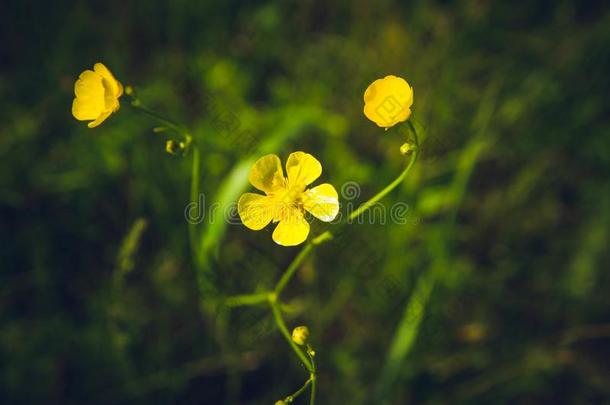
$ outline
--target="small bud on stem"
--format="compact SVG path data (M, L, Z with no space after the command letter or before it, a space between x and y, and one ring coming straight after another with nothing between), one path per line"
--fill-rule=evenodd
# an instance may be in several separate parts
M302 346L306 345L308 340L309 334L309 329L305 326L299 326L295 328L294 327L292 334L292 339L297 345Z

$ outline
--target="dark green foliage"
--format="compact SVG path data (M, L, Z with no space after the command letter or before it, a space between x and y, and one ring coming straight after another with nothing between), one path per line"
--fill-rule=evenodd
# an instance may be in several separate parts
M390 403L605 403L610 401L610 315L609 282L610 178L610 10L601 2L501 2L466 0L458 2L342 1L174 1L34 2L10 0L0 4L0 361L0 403L205 403L271 404L299 388L308 376L276 329L267 307L238 308L218 319L203 310L184 211L189 201L190 158L165 153L166 134L151 131L158 124L133 110L123 97L121 109L93 131L70 116L74 79L97 61L104 62L124 85L133 84L146 104L186 124L201 147L201 189L208 207L216 201L232 202L247 186L244 175L256 154L275 152L283 159L296 149L313 153L323 164L322 182L359 184L360 195L343 201L343 212L378 192L403 169L400 128L384 132L364 117L362 95L368 83L389 73L405 77L414 88L414 115L428 133L415 167L405 184L382 201L387 221L352 225L334 240L316 249L284 292L288 326L307 325L318 356L318 404L371 404L380 396ZM269 229L256 233L208 214L199 226L204 236L198 263L210 271L210 284L224 294L253 293L271 288L299 249L275 246ZM406 304L431 268L437 275L412 347L392 372L381 373ZM409 204L403 225L390 220L390 209L400 202ZM329 224L313 223L312 236L328 229Z

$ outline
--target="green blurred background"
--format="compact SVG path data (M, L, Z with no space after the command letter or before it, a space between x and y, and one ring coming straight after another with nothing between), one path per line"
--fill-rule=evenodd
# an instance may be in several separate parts
M407 181L382 202L388 209L401 202L409 205L402 222L354 224L339 238L320 247L307 260L284 294L288 326L309 325L319 367L318 404L499 403L610 403L610 319L608 234L610 221L610 9L602 2L559 1L499 2L480 0L424 2L374 1L126 1L5 1L0 4L0 230L0 394L2 403L125 403L270 404L296 390L308 376L277 330L266 307L238 308L220 316L204 309L207 295L248 293L271 288L299 249L275 246L269 228L258 233L208 214L198 226L200 266L194 264L184 212L189 199L191 157L170 156L164 149L168 134L151 132L157 124L131 108L123 97L121 110L93 131L70 116L74 81L83 70L103 61L123 84L135 85L144 103L188 125L202 150L201 190L207 207L218 201L227 206L250 188L244 178L253 159L272 151L284 160L295 149L313 153L323 164L322 183L359 185L351 200L343 198L343 206L361 203L391 181L404 167L399 129L385 132L363 117L362 93L370 82L391 73L405 77L415 89L414 115L427 130L420 157ZM389 378L381 371L409 298L419 309L405 324L416 339ZM208 288L198 289L197 273L203 270ZM311 226L314 235L330 227L318 221Z

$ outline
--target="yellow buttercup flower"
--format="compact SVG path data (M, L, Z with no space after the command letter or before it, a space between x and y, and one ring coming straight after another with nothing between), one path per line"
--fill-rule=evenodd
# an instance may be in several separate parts
M364 94L364 113L367 118L376 123L379 127L388 128L393 126L400 122L406 121L411 115L411 107L413 103L413 90L405 79L391 75L389 75L381 79L376 80L368 86Z
M255 163L249 174L249 180L252 185L266 194L246 193L241 196L238 203L238 213L244 225L253 230L261 230L271 222L278 224L273 233L272 238L277 244L285 246L292 246L300 244L305 241L309 233L310 227L304 215L306 210L321 221L330 222L337 216L339 209L338 194L334 187L328 182L307 190L307 186L317 179L322 174L322 167L319 161L309 154L301 151L290 154L286 163L287 178L285 177L279 157L273 154L264 156Z
M93 122L88 123L88 128L93 128L99 125L120 107L119 99L123 92L123 86L113 75L106 66L101 63L96 63L93 70L86 70L80 74L79 78L75 83L74 90L76 96L73 102L72 109L73 116L78 120L90 120Z

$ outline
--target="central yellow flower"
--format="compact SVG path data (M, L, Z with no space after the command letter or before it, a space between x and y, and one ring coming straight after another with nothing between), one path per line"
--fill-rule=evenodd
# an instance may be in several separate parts
M309 233L310 227L304 215L306 211L322 221L330 222L337 216L339 209L338 194L334 187L328 182L307 190L307 186L317 179L322 174L322 167L319 161L310 154L303 152L293 152L288 158L286 165L287 178L285 177L279 157L273 154L264 156L255 163L249 174L249 181L253 186L266 194L245 193L240 198L238 204L238 213L244 225L253 230L260 230L266 227L270 222L279 223L275 229L272 236L274 241L279 245L288 246L298 245L305 241Z
M78 120L93 120L88 125L89 129L98 126L120 107L119 99L123 93L123 86L113 75L107 67L101 63L96 63L93 70L86 70L81 73L74 86L75 96L72 107L72 114Z

